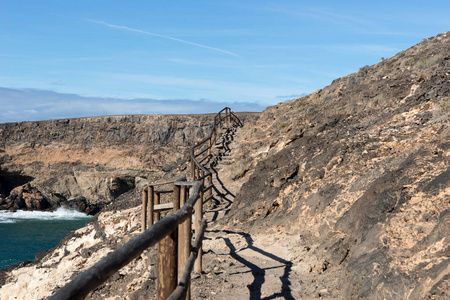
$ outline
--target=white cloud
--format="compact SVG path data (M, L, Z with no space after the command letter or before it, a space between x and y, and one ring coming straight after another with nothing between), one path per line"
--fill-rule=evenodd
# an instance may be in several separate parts
M214 85L215 83L214 81L205 79L194 79L185 77L169 76L159 76L142 74L112 73L107 73L103 75L114 80L122 80L131 81L137 83L151 84L158 85L180 86L197 87L202 87Z
M164 35L154 33L125 26L111 24L103 21L95 20L88 20L88 21L103 25L104 26L115 29L129 31L152 36L166 39L190 45L220 52L229 55L237 57L239 57L239 55L229 51L218 48L205 45L189 41L176 38Z
M260 49L271 50L275 50L296 51L300 52L304 50L336 51L344 52L345 53L352 52L364 54L377 55L389 53L393 54L398 52L404 49L402 49L380 44L328 44L324 45L316 44L309 44L287 45L279 46L275 45L259 44L249 44L245 45L242 45L242 47L249 48ZM300 61L307 62L311 59L308 57L301 58L296 58L297 63Z
M354 31L363 32L370 32L375 31L377 32L387 30L381 25L371 20L371 18L358 15L353 15L346 11L340 11L336 9L332 9L323 7L318 8L314 7L289 8L281 7L273 7L266 10L270 11L290 15L317 21L331 24Z
M40 113L35 109L29 109L27 110L22 111L26 114L30 114L31 115Z
M275 97L278 99L293 99L303 97L307 95L308 94L305 93L301 94L296 94L286 95L282 95Z
M383 45L369 44L355 44L351 45L331 45L326 48L331 49L342 51L345 52L350 52L348 51L359 53L365 53L375 55L383 55L394 54L402 50L400 49Z
M307 80L300 77L290 76L279 74L277 78L282 78L282 81L288 80L297 84L293 87L280 85L275 87L261 83L250 83L242 81L227 81L171 76L160 76L140 74L114 73L101 74L102 78L117 82L121 82L125 85L131 86L137 83L142 84L148 87L153 86L157 88L165 87L170 89L173 94L177 92L181 95L188 95L192 99L196 95L202 98L213 99L224 99L225 96L228 99L250 99L243 101L258 102L271 102L280 94L303 92L307 90L306 85L302 86Z
M9 122L30 121L51 119L83 117L107 115L144 114L186 114L213 113L218 111L227 106L231 107L235 111L261 111L266 107L257 103L245 102L216 102L205 100L185 100L181 99L175 100L135 99L130 100L113 98L83 97L72 94L62 94L50 91L27 89L12 89L0 88L0 106L3 110L0 114L0 123Z

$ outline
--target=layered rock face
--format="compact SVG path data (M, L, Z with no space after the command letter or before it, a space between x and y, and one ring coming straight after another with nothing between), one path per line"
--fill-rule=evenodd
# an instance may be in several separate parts
M427 40L373 66L367 66L308 96L270 107L255 121L255 115L238 115L245 123L234 138L229 155L220 166L220 184L227 187L229 194L236 195L230 214L208 229L217 236L205 240L207 256L216 257L205 264L213 270L199 278L202 285L191 284L199 297L227 299L247 297L253 287L272 282L264 273L285 263L285 273L274 279L283 281L286 298L371 299L449 299L450 276L450 32ZM186 127L171 125L169 130L161 131L153 118L173 121L174 116L130 116L141 120L132 124L131 137L120 139L120 132L93 118L88 129L77 129L77 134L68 133L73 127L51 127L64 121L49 121L47 127L65 130L46 130L45 146L29 144L19 128L33 123L2 124L0 135L10 141L2 147L2 176L9 175L0 188L5 193L35 177L31 183L45 190L36 177L50 171L59 194L65 187L64 172L82 184L80 174L90 178L89 184L106 173L131 176L136 184L136 175L149 179L172 169L190 144L178 144ZM39 262L5 272L0 295L17 295L25 300L31 293L37 299L50 295L69 280L139 232L139 207L139 191L135 190L122 194L86 227L70 235L51 251L38 255ZM92 299L131 299L154 296L154 248L121 270L90 295ZM253 238L260 254L277 259L273 266L254 263L248 271L242 267L244 260L231 260L254 249ZM207 128L212 118L202 123L208 116L176 116L189 119L200 128ZM239 273L243 276L237 289L228 284L228 279ZM192 136L200 139L207 131L198 129ZM149 133L156 131L159 138L149 142ZM250 285L241 284L246 273L250 278ZM70 198L78 190L72 189L64 195ZM203 287L209 287L214 293L207 294ZM77 119L74 124L81 124L86 119ZM223 243L222 249L213 245ZM168 136L167 143L159 142ZM62 142L56 139L63 134Z
M100 211L85 227L68 234L55 248L36 254L36 262L27 261L0 271L0 299L46 299L73 278L96 263L108 254L129 241L141 233L141 196L142 188L137 187L121 194L108 204L103 206ZM183 175L187 175L183 152L200 139L209 134L214 115L199 115L195 116L163 116L158 121L163 128L164 123L173 119L183 120L184 124L166 132L167 145L160 150L170 152L170 157L158 152L155 146L151 153L158 153L158 158L164 159L166 165L161 167L148 160L146 166L150 170L130 170L148 176L147 178L139 177L141 185L161 174L172 176L171 172L183 171ZM88 299L144 299L155 296L156 260L155 246L147 250L139 257L115 274L104 284L89 295ZM37 188L31 186L38 181L36 180L13 189L7 198L28 199L31 194L37 197L42 195ZM124 140L122 145L127 151L127 157L117 156L117 159L132 160L134 156L143 156L152 158L151 154L142 153L137 150L133 151L134 147L141 149L144 145L135 145ZM8 187L22 180L31 180L22 173L14 174L11 170L4 186ZM95 146L110 143L106 139L100 138L87 148L86 157L80 156L84 165L88 164L91 158L90 151ZM260 113L236 113L242 121L252 122L257 119ZM116 161L103 160L104 164L111 169L111 177L117 170L107 164L113 164L118 169L131 172L124 167L131 165L118 165ZM59 203L66 206L75 202L87 205L81 201L73 200ZM77 145L62 145L71 151L77 150ZM186 136L179 133L180 128L189 131ZM46 145L39 149L43 152L47 151ZM100 119L101 123L109 117L92 119ZM76 123L84 119L72 119ZM12 157L9 161L14 162L17 157ZM137 122L132 124L137 126L142 124ZM149 150L153 144L147 143ZM7 166L18 167L11 163ZM27 158L33 162L33 156ZM111 144L108 148L116 149ZM154 116L146 116L149 120ZM177 136L184 136L178 140Z
M209 133L214 115L148 115L114 116L55 120L36 122L8 123L0 124L0 207L7 209L32 209L36 208L9 196L11 190L29 182L32 187L38 189L49 204L46 208L53 208L62 204L75 207L93 214L98 211L98 207L103 205L125 192L145 182L165 175L182 162L190 146L203 138ZM256 118L257 114L248 114L242 113L241 118Z
M9 208L18 209L24 207L31 210L43 210L48 208L51 206L47 199L45 198L39 190L33 187L28 183L21 186L14 188L10 193L9 197L0 199L0 206L5 208Z
M229 219L224 221L230 227L248 228L251 233L276 232L289 232L300 249L307 249L298 258L294 267L298 272L315 273L320 277L333 272L339 279L343 299L449 299L450 268L450 32L423 41L419 44L373 66L362 67L358 72L336 80L330 85L308 96L276 105L265 110L257 123L244 126L236 140L236 146L233 152L234 164L222 169L223 180L242 187L237 194Z

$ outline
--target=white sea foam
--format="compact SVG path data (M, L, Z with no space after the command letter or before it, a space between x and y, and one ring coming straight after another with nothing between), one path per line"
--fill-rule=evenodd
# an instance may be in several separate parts
M15 223L22 220L69 220L86 219L91 217L84 213L71 209L60 207L55 211L51 212L39 211L27 211L19 210L15 212L5 211L0 211L0 223Z

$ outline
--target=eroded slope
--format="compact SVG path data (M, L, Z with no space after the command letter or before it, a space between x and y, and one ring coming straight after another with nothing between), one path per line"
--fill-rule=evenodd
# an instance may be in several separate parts
M244 127L238 139L239 148L235 150L236 167L223 168L223 172L233 184L244 183L236 197L227 227L238 226L254 233L273 232L289 232L294 243L308 247L307 259L302 253L293 269L326 277L327 272L340 272L342 298L396 298L403 299L448 298L450 269L450 163L450 32L432 38L375 65L363 67L358 72L336 80L329 86L306 97L279 104L266 110L255 125Z

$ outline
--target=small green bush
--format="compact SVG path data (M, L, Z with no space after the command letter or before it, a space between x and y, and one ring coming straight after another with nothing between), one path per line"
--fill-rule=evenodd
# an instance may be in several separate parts
M405 64L407 67L412 67L414 64L414 60L412 59L410 59L406 61Z
M307 104L306 102L309 98L309 96L305 96L294 100L294 106L298 108L302 108L303 107Z
M309 99L309 95L307 96L303 96L305 97L298 98L294 100L290 103L290 108L298 108L299 110L299 112L307 110L310 105L308 105L307 100Z
M352 73L354 74L350 74L347 79L347 85L350 87L357 85L361 81L362 77L357 73Z
M289 125L286 123L282 123L279 125L279 129L283 129L287 127Z
M447 97L442 100L440 105L442 113L443 112L450 111L450 97Z
M361 76L362 74L362 76L367 74L371 69L372 68L368 65L364 65L366 66L360 68L358 72ZM385 59L383 58L382 58L383 60Z

